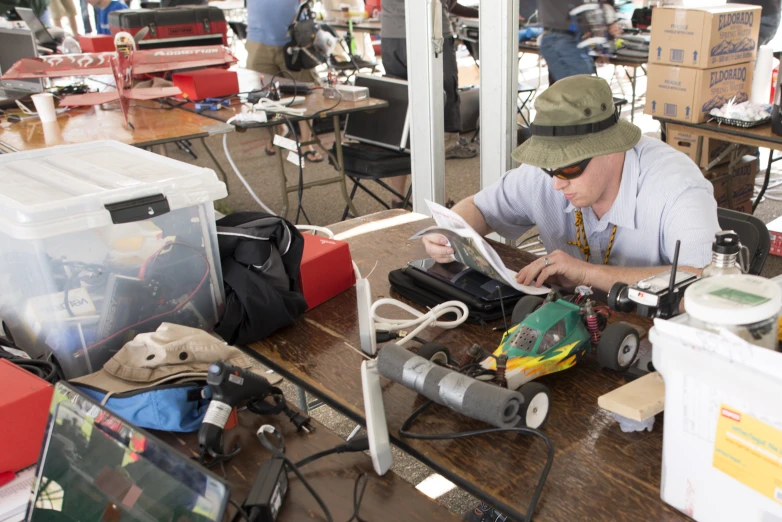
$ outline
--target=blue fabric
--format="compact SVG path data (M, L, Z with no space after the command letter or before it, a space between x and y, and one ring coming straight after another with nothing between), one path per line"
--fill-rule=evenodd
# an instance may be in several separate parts
M112 0L106 8L101 8L94 6L96 22L96 29L98 34L109 35L111 34L108 18L110 12L127 9L127 6L118 0Z
M299 4L299 0L250 0L247 4L247 14L248 20L247 39L264 45L282 47L290 40L286 35L288 28L292 22Z
M518 36L519 42L536 39L543 33L543 28L538 26L529 26L527 27L523 27L519 29Z
M189 391L200 386L194 384L189 386L175 387L159 387L146 392L140 393L127 397L112 397L107 401L106 406L109 410L139 427L164 431L185 432L193 432L198 430L205 415L208 406L209 400L188 401L187 396ZM77 386L79 390L100 403L106 394L90 388Z
M578 49L577 45L580 41L579 37L573 34L554 31L548 31L541 36L540 49L541 54L546 61L550 73L555 81L571 76L581 74L593 74L595 70L594 62L585 48Z

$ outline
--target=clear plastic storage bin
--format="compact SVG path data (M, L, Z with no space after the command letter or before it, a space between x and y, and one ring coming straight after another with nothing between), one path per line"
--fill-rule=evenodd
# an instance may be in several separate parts
M19 347L35 357L52 354L68 379L97 371L115 352L138 333L152 331L165 321L211 330L225 304L216 234L213 201L227 196L226 189L213 172L110 140L80 145L54 147L38 151L0 155L0 317L6 334Z

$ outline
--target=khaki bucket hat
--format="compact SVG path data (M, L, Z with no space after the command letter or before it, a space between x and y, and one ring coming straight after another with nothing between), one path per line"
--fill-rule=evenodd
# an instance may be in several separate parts
M512 152L512 156L517 162L542 168L557 169L592 157L628 151L637 144L641 136L640 128L625 120L619 119L619 115L614 106L612 93L609 85L604 79L589 75L577 75L558 81L535 99L536 116L530 128L532 136Z

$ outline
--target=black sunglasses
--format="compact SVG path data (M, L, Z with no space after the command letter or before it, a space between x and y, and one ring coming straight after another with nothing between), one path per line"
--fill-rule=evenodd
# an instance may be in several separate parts
M552 178L556 177L565 180L572 180L577 178L584 173L592 158L587 158L579 162L556 169L552 169L542 168L542 170L548 174Z

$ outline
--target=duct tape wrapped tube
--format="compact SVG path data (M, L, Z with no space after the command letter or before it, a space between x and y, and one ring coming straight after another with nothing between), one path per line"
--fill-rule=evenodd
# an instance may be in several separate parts
M508 428L516 426L520 421L519 410L524 398L521 394L468 376L435 364L393 343L389 343L382 347L377 358L378 373L389 379L413 390L435 402L471 418L482 421L499 428Z

